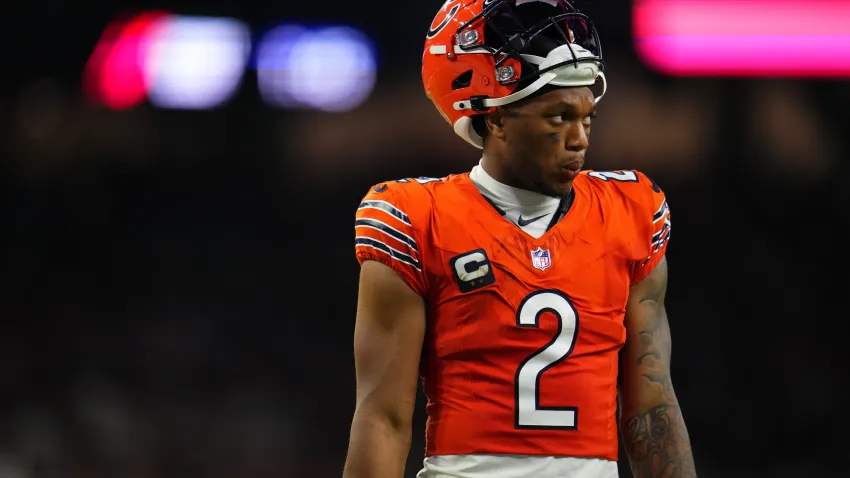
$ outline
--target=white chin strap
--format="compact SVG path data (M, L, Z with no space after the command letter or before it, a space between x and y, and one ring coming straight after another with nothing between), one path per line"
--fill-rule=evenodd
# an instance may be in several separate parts
M566 87L592 86L596 83L597 79L601 79L603 87L602 93L595 99L597 104L601 101L607 91L607 81L605 76L599 69L599 64L594 61L581 61L577 63L570 63L542 74L538 79L526 87L507 96L499 98L489 98L481 100L479 104L485 108L489 108L507 105L521 100L528 97L547 85ZM553 49L545 58L533 55L521 55L525 60L536 65L542 70L556 64L576 59L580 60L594 57L589 51L576 44L566 44ZM477 148L483 148L483 139L473 130L471 117L463 117L454 124L455 133ZM469 100L454 102L455 110L473 109Z

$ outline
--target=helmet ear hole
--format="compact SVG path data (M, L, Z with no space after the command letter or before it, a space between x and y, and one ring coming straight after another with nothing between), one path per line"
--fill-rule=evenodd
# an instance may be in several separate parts
M452 89L455 90L466 88L470 86L473 74L473 70L468 70L455 78L452 82Z
M479 136L483 139L486 139L489 133L489 131L486 122L486 115L480 114L481 115L476 115L471 118L471 122L473 130Z

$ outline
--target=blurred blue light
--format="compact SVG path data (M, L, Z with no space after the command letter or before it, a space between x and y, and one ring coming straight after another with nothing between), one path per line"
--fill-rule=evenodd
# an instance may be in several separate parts
M257 51L257 64L258 86L264 101L273 106L287 108L299 107L334 112L343 112L355 109L368 99L375 85L377 64L375 50L369 38L362 32L351 27L339 26L311 29L295 25L283 25L270 31L261 41Z
M281 25L269 31L260 42L256 51L256 63L258 87L262 97L267 104L287 108L296 107L300 104L291 94L292 87L290 78L294 75L291 71L290 60L293 50L301 37L307 33L307 29L297 25Z

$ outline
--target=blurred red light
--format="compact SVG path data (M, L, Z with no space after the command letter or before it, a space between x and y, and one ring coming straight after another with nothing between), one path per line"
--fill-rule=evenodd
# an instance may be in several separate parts
M154 26L168 17L168 12L144 12L128 19L120 19L112 22L105 29L84 69L83 76L83 90L89 101L116 110L124 110L140 105L145 99L147 94L143 67L144 53L149 34Z

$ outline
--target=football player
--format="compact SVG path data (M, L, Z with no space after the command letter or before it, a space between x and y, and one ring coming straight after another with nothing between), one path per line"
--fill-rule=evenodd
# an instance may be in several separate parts
M411 440L411 423L419 375L427 398L426 451L420 478L609 478L618 476L618 430L622 435L635 477L696 477L689 438L670 377L671 338L664 302L668 274L665 254L670 235L670 211L663 191L640 171L584 171L592 121L606 88L601 47L592 21L566 0L448 0L428 29L421 70L426 93L460 138L483 150L480 163L467 173L440 178L415 178L380 183L371 188L357 208L355 249L361 268L354 342L357 391L344 478L402 478Z

